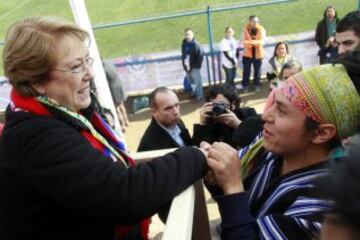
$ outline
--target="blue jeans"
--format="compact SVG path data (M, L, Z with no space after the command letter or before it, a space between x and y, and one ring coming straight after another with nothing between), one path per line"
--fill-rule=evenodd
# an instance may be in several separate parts
M247 88L249 84L250 75L251 71L251 66L253 63L254 69L254 86L257 87L260 85L260 77L261 71L262 59L257 59L245 57L243 57L243 75L242 86L245 88Z
M226 78L225 83L231 85L231 86L235 86L234 80L236 75L236 67L234 68L228 68L224 66L223 67L223 68L225 72L225 76Z
M203 99L203 92L202 81L200 71L201 70L197 68L193 68L192 70L186 73L187 75L187 77L191 84L193 89L193 95L198 99Z

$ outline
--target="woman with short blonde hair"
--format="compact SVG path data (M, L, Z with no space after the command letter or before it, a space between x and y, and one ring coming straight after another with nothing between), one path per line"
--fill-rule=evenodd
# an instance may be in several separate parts
M3 57L5 74L13 87L11 94L11 101L6 111L6 121L0 142L0 239L17 239L58 240L127 239L148 239L148 218L169 202L178 194L203 176L207 170L205 155L197 148L183 148L148 163L136 165L135 161L130 157L123 143L94 109L94 99L90 92L90 82L94 77L92 66L93 60L88 51L89 40L88 33L75 24L52 18L28 18L11 25L7 33Z

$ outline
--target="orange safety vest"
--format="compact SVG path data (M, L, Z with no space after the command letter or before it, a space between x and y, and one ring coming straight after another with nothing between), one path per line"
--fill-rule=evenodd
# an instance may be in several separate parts
M265 30L260 24L256 24L257 33L256 34L253 40L251 37L250 30L250 24L248 23L244 26L243 31L243 41L244 51L243 56L246 57L253 58L253 53L252 48L255 47L255 58L258 59L263 59L264 57L263 41L264 41L266 34Z

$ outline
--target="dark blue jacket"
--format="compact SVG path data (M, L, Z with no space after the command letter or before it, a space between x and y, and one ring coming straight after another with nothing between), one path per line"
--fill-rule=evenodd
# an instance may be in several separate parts
M187 43L188 42L184 39L182 43L182 63L185 71L191 70L191 69L195 68L200 69L202 64L203 58L203 50L199 43L194 39L189 43ZM185 58L186 60L186 55L190 55L190 69L186 69L186 67L184 63ZM191 45L189 46L188 44L189 44Z

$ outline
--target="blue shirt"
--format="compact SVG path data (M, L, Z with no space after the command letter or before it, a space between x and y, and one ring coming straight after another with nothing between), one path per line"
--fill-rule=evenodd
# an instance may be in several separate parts
M181 129L176 125L172 127L169 128L164 126L159 123L158 123L160 127L162 127L172 138L180 147L182 147L186 146L183 140L180 135L181 131Z

